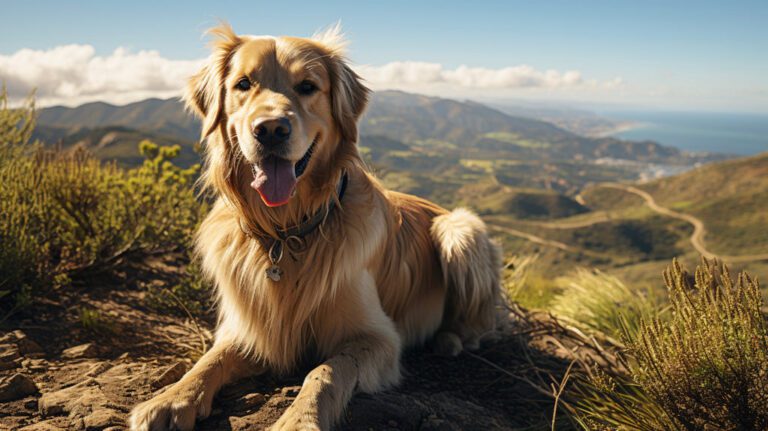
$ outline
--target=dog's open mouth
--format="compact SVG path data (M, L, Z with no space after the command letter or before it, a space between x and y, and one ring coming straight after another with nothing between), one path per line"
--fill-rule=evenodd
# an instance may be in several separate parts
M296 188L297 180L305 171L311 158L318 138L316 137L302 158L295 163L291 161L277 156L271 155L264 158L258 163L254 163L252 167L254 179L250 185L258 192L264 204L270 207L276 207L286 204L294 194Z

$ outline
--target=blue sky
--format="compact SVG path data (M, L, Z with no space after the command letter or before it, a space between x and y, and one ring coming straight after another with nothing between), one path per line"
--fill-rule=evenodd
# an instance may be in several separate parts
M447 73L461 66L495 70L526 65L536 73L578 71L578 84L553 83L524 87L506 83L478 88L458 83L460 78L443 79L439 84L420 82L394 84L382 81L380 88L389 86L457 97L493 97L576 101L682 109L768 111L768 1L582 1L424 2L254 1L246 2L214 1L154 2L16 1L4 4L4 21L0 29L0 64L23 48L43 51L70 44L93 46L93 57L110 56L119 46L130 52L153 50L167 60L198 60L207 54L201 33L222 18L230 22L238 33L307 35L340 19L351 44L349 56L356 65L383 66L397 61L439 64ZM0 77L14 72L0 68Z

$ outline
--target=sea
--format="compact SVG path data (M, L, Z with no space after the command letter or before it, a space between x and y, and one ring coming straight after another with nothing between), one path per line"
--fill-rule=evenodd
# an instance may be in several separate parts
M768 114L653 111L611 111L598 113L602 116L612 119L634 123L634 126L616 132L611 136L629 140L652 140L664 145L673 146L689 152L712 152L746 156L768 151Z

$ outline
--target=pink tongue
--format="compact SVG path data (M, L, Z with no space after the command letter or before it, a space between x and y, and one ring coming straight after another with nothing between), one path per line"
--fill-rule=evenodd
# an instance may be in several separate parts
M254 181L249 185L258 191L264 203L270 207L274 207L286 204L290 198L295 188L296 182L295 172L293 163L287 160L277 157L271 156L266 158L258 165L254 165Z

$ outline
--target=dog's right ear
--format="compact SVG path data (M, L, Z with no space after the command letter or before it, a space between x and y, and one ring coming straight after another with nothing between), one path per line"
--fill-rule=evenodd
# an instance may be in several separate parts
M222 120L224 116L224 109L223 102L226 92L224 81L228 72L229 64L232 55L241 43L241 40L227 23L222 24L209 30L207 33L213 35L212 52L202 69L190 78L183 96L187 108L198 114L202 120L202 133L201 138L205 138L211 134Z

